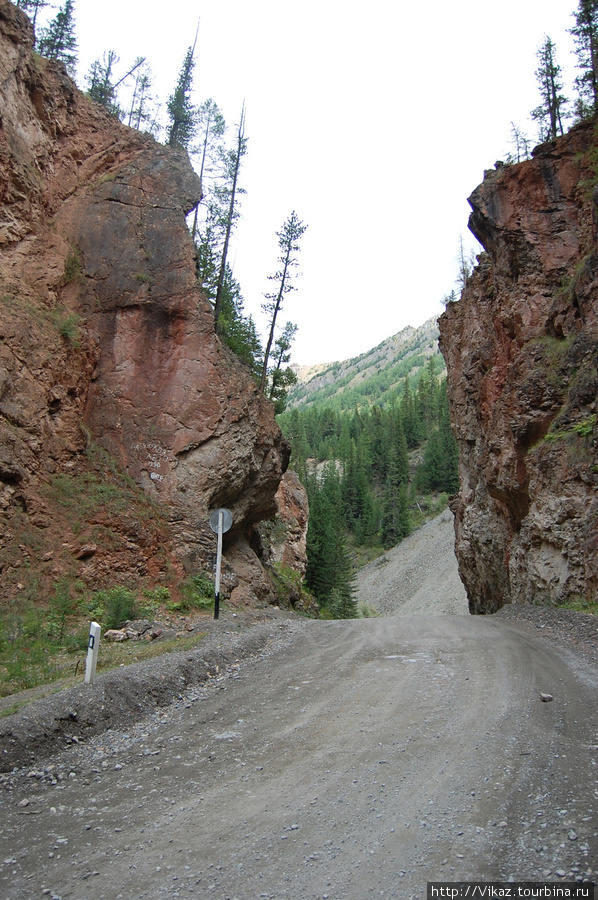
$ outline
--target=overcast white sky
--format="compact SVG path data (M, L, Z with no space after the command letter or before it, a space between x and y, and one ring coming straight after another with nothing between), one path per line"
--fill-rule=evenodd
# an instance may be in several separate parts
M349 0L175 0L159 5L139 0L75 0L81 87L90 63L111 48L120 55L122 74L137 56L146 56L155 76L155 91L165 102L172 89L200 18L194 100L215 99L233 130L245 99L249 145L240 180L246 190L231 259L245 299L245 307L261 326L260 305L277 261L277 231L293 209L308 226L302 244L298 290L289 294L280 320L299 324L292 361L302 364L339 360L364 352L407 325L417 326L442 311L441 298L454 287L460 233L469 249L478 246L467 230L468 197L490 167L509 152L512 121L535 140L537 130L528 113L539 101L535 75L536 53L546 33L557 45L557 59L565 70L568 95L575 72L569 30L578 0L430 0L353 2Z

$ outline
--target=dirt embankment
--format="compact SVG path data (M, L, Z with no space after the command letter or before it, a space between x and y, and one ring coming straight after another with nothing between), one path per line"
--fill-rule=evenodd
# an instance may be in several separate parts
M410 535L394 548L362 569L358 575L358 599L383 615L423 615L469 614L466 593L459 577L454 549L453 515L447 508L439 517L428 522Z

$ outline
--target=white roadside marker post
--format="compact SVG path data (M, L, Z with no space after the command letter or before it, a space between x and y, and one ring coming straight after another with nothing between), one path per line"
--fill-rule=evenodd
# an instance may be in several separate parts
M92 683L95 676L100 641L101 627L97 622L92 621L90 625L88 648L86 664L85 683Z
M233 522L233 517L231 513L228 509L221 508L214 511L210 516L209 523L211 528L217 535L217 554L215 580L215 594L214 619L219 619L219 614L221 569L222 551L222 535L229 530Z

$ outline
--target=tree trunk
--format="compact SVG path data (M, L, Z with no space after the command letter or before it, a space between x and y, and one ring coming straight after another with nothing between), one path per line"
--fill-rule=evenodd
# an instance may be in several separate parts
M234 213L235 199L236 190L244 139L244 110L243 108L239 125L237 149L233 178L226 231L217 285L214 312L214 325L215 331L218 331L218 321L222 305L222 297L228 249Z

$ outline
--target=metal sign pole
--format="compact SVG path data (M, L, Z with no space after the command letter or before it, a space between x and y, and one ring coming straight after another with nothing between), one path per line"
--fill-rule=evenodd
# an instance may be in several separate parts
M223 522L223 510L218 510L217 553L217 558L215 584L215 596L214 619L219 619L220 587L221 566L222 552Z
M233 517L231 512L227 509L217 509L210 515L209 522L211 530L216 533L218 538L217 547L217 554L215 580L215 594L214 619L219 619L219 614L221 569L222 555L222 539L223 533L227 532L231 527L233 523Z

